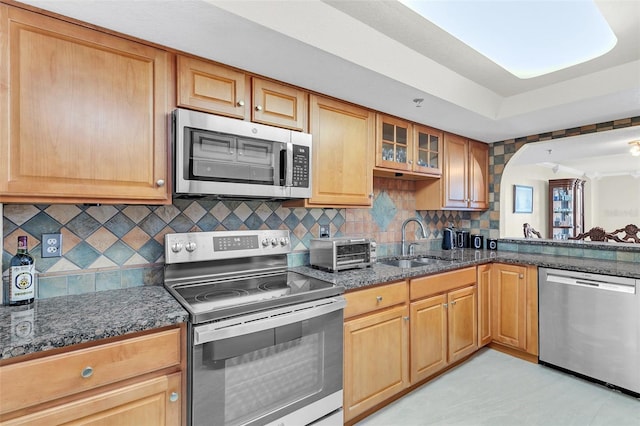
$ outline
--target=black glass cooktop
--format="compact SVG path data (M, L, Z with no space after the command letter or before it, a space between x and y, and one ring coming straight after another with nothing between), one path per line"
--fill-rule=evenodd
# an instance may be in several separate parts
M169 289L179 296L178 300L192 313L192 321L199 322L205 319L215 319L276 306L340 294L345 290L328 282L309 277L293 272L285 272L279 274L269 275L245 279L221 280L199 283L192 283L175 286Z

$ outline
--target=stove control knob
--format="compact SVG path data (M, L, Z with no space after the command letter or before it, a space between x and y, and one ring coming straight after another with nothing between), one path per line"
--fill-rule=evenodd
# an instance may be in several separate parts
M270 240L268 238L264 238L261 243L263 247L267 247L270 243Z
M277 246L278 242L276 238L272 238L271 240L271 244L273 247Z
M177 253L181 251L183 247L183 244L179 242L175 242L171 247L172 251L175 253Z
M279 240L281 246L285 246L289 244L289 239L285 237L280 238L280 242Z
M195 242L188 242L185 246L186 250L189 252L193 252L196 248L197 247Z

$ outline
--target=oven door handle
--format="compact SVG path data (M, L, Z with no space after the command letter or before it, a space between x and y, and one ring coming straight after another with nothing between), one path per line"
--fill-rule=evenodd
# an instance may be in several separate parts
M232 318L218 322L194 327L194 346L218 340L230 338L279 327L321 316L333 312L344 309L346 302L342 296L333 298L304 303L252 314L236 318Z

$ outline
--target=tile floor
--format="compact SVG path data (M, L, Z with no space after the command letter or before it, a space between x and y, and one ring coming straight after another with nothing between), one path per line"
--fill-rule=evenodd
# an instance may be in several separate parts
M546 367L530 363L490 349L482 349L472 359L432 381L358 423L357 426L411 426L416 425L503 426L583 426L607 425L616 426L640 426L640 400L605 388Z

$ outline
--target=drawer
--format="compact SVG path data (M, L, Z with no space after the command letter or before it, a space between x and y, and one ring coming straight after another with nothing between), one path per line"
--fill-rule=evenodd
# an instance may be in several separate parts
M408 302L408 289L406 280L394 283L380 286L351 292L344 295L347 302L344 312L345 319L373 311Z
M410 299L414 300L433 295L476 283L476 266L462 269L414 279L410 280Z
M164 368L179 365L181 358L181 342L180 329L173 329L88 348L68 352L0 367L0 389L2 397L0 413L5 413L123 380Z

